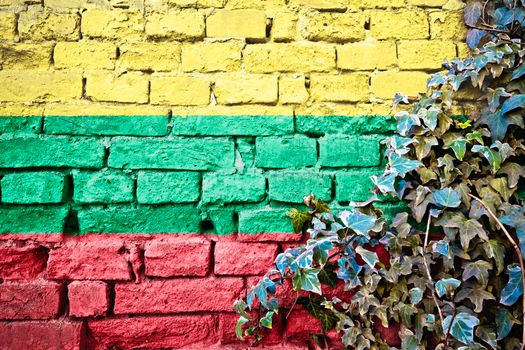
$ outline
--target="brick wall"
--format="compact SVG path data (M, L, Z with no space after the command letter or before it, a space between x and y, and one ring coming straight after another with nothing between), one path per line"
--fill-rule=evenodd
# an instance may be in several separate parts
M130 349L134 348L245 349L234 339L232 303L263 274L277 253L306 238L292 232L285 212L291 207L300 207L303 196L313 192L336 208L367 198L371 176L382 170L380 140L392 132L391 101L397 90L414 97L423 90L429 74L440 70L442 60L467 54L461 0L77 0L0 0L0 217L0 349ZM289 316L279 315L265 345L273 349L306 349L310 333L319 333L319 324L297 305ZM396 203L382 203L388 216L404 208ZM289 309L294 301L284 297L283 306ZM470 104L464 102L456 110L462 114Z

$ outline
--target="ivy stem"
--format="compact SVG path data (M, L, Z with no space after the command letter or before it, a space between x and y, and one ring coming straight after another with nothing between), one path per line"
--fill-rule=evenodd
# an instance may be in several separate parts
M482 206L488 213L491 218L495 220L499 227L504 233L507 238L513 247L518 258L521 270L522 280L522 287L525 292L525 265L522 254L519 247L514 239L496 215L483 201L483 200L471 194L467 195L481 204ZM521 350L525 350L525 294L522 298L522 314L523 322L522 341Z
M450 322L449 326L445 335L445 341L444 350L448 350L449 346L449 337L453 323L457 315L455 305L454 306L454 312Z
M432 287L430 288L433 299L437 308L440 320L442 325L443 325L444 320L443 318L443 314L440 306L439 305L439 301L435 293L433 280L430 272L430 268L426 257L426 252L428 244L429 233L431 221L431 217L432 217L429 212L425 236L423 251L423 260L425 267L428 280Z

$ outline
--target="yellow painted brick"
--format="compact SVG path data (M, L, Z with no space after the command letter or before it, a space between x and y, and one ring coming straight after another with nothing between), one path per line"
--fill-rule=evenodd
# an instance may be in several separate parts
M426 91L426 83L429 77L429 75L423 72L380 72L372 76L371 83L372 94L377 98L382 99L392 99L398 91L411 97L416 97L418 93L422 93Z
M456 47L454 43L447 41L415 40L417 41L402 41L398 42L398 49L399 67L402 69L440 69L444 61L456 57Z
M372 36L377 39L426 39L429 35L428 21L426 12L419 10L408 11L407 9L403 11L396 12L380 11L373 11L371 15L370 26L370 31Z
M336 116L340 115L353 116L385 116L391 114L391 103L358 103L356 104L324 102L322 103L315 103L311 105L307 105L303 104L295 106L295 115L316 116Z
M152 77L151 84L151 104L158 104L191 105L205 105L210 103L210 87L211 83L209 79L205 78L188 76L165 76L163 77Z
M352 73L354 74L338 75L312 75L310 78L310 84L311 94L314 101L339 102L362 102L370 100L369 91L369 75L362 73Z
M86 95L96 101L109 101L135 103L146 103L148 100L148 77L138 73L128 73L120 75L110 74L106 72L92 72L87 74Z
M340 46L337 47L337 64L338 68L352 70L363 70L388 69L396 67L397 63L396 45L392 42L372 41L364 41L366 42L351 43Z
M442 8L445 10L460 11L464 9L466 5L464 1L462 0L448 0L443 6Z
M223 104L260 103L276 103L278 98L278 81L276 76L258 75L227 75L216 78L214 92L217 99L218 103Z
M471 56L471 50L469 46L465 43L456 43L457 49L457 56L461 58L465 58Z
M333 13L327 12L309 11L301 17L299 21L300 31L304 38L313 41L344 42L361 40L365 38L365 22L368 18L362 13Z
M70 68L93 69L114 69L117 49L115 44L92 41L84 41L80 42L61 42L57 44L54 50L54 58L55 68Z
M279 99L281 103L288 104L299 104L304 103L308 100L309 96L308 92L305 86L305 77L303 76L301 77L281 77L279 80Z
M14 39L16 26L16 21L15 14L13 13L4 12L0 12L0 39L5 39L10 40Z
M118 62L118 68L125 70L156 71L173 71L179 69L181 62L181 47L177 44L169 42L170 43L141 43L125 44L119 47L120 55Z
M74 72L39 72L17 71L0 71L0 86L3 86L0 90L0 101L29 102L67 101L68 100L80 98L82 93L82 74Z
M291 41L295 39L297 34L297 28L298 16L296 13L289 11L277 11L272 15L273 21L271 31L271 36L274 41L278 42L287 41Z
M82 13L82 34L86 37L98 38L136 40L142 36L144 29L144 19L142 15L139 11L95 9L89 9Z
M380 9L387 8L400 8L406 6L405 0L391 0L387 1L381 0L349 0L349 9L354 11L360 9L375 9L382 8Z
M172 114L174 116L193 116L197 115L218 116L244 116L249 115L288 116L293 115L293 106L279 106L263 104L250 104L248 105L217 105L195 106L184 107L184 106L175 107L171 108Z
M426 7L441 7L446 4L448 0L407 0L408 4L410 5Z
M226 5L226 9L260 9L267 10L273 8L278 8L286 6L286 0L229 0Z
M219 8L224 6L226 1L224 0L168 0L168 4L171 5L182 7L195 7L204 8L215 7L219 7Z
M235 40L231 40L226 42L204 42L185 45L182 49L182 66L184 71L188 72L192 71L201 72L230 71L238 71L241 67L241 52L244 45L244 41Z
M431 39L451 40L462 41L466 40L466 27L464 23L463 15L463 11L438 11L429 13L429 18Z
M51 43L32 44L22 43L15 44L0 44L0 66L5 70L25 70L23 69L32 70L46 70L49 68L51 61L53 46Z
M78 40L80 37L80 17L76 14L59 14L48 11L42 11L38 6L31 6L28 10L20 13L18 23L18 31L21 39L42 40L65 40L63 41Z
M293 5L304 6L322 10L347 10L347 0L290 0L289 4Z
M81 100L75 103L50 103L45 105L44 112L44 116L105 116L142 115L146 116L155 115L167 115L169 112L169 107L154 106L141 104L127 104L113 105L96 102L86 101Z
M328 44L314 43L292 43L288 44L282 43L276 44L264 44L247 45L244 51L244 64L246 71L258 73L282 71L285 72L318 72L329 71L335 68L335 62L336 58L334 46Z
M266 17L264 12L259 10L218 10L207 18L206 23L206 35L209 37L226 38L230 37L235 38L260 39L266 38Z
M0 106L0 116L4 117L7 116L39 116L43 115L44 105L31 105L15 103L2 103Z
M183 10L181 11L173 11L166 13L155 13L148 16L146 24L146 33L149 37L168 38L176 40L192 40L204 37L205 27L203 14L194 10Z

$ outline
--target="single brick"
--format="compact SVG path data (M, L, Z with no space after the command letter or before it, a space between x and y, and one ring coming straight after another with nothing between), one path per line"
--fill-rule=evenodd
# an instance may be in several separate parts
M220 278L211 277L207 278L182 278L174 280L150 280L139 284L131 283L115 284L115 302L114 311L115 315L124 314L158 314L184 312L211 311L231 311L233 303L239 296L244 286L242 278Z
M260 210L244 210L239 213L239 232L248 234L267 233L294 233L293 228L291 223L291 219L286 216L287 210L277 209L262 209Z
M106 316L109 305L109 289L106 283L99 281L74 281L68 285L69 315L75 317L87 317Z
M59 349L82 349L84 341L84 327L82 322L73 322L64 320L52 321L47 320L36 322L0 322L0 348L4 349L15 350L40 349L56 349L58 344Z
M380 147L380 139L376 137L362 136L334 136L330 135L319 139L320 154L319 158L321 166L328 167L346 167L350 166L357 167L368 167L380 165L381 160Z
M65 207L51 207L47 208L37 207L19 207L15 208L6 208L0 209L0 233L5 234L17 234L21 233L25 234L32 233L36 233L40 234L45 233L59 233L63 232L64 227L69 208Z
M327 12L309 11L299 20L302 26L301 31L304 38L311 41L345 42L361 40L365 39L365 22L367 18L362 12L356 13L333 13Z
M284 42L291 41L295 39L297 35L297 28L298 16L296 12L280 10L273 15L273 19L271 31L271 35L272 39L276 42Z
M168 121L169 119L167 115L149 116L109 116L49 116L45 117L44 126L44 133L49 134L84 135L109 136L115 136L119 135L128 136L165 136L168 132Z
M194 276L205 276L209 273L211 258L211 242L204 237L180 235L168 236L150 241L145 244L144 253L145 275L155 277Z
M283 135L293 133L294 127L294 123L293 116L269 116L247 115L241 115L239 116L194 116L180 117L174 116L172 119L173 126L172 133L175 135L200 136L250 136Z
M79 225L81 233L195 233L199 232L201 219L198 210L192 206L182 205L177 206L170 206L156 207L142 206L137 208L123 207L81 209L78 214Z
M115 62L117 55L117 48L114 44L92 41L84 41L80 42L60 42L55 46L53 55L55 68L102 69L109 69L111 70L115 68Z
M15 36L16 24L16 18L14 13L5 12L1 12L0 15L0 39L11 40L13 40Z
M376 134L386 134L391 133L396 130L396 120L391 116L373 116L359 117L337 116L327 116L323 117L313 116L296 116L296 131L300 133L319 136L327 134L349 134L353 135Z
M394 42L380 41L363 41L365 42L351 43L337 47L337 67L342 69L359 71L364 70L372 70L379 69L383 70L388 69L395 68L397 64L397 57L396 46Z
M210 87L211 83L209 79L207 78L188 76L170 76L160 77L154 76L151 80L151 104L158 104L191 105L206 105L210 103Z
M237 224L236 215L233 208L215 208L207 210L208 217L213 225L213 229L211 233L214 233L221 236L225 235L229 235L237 233L238 229Z
M338 10L342 11L346 10L347 6L347 0L290 0L291 5L296 5L310 7L315 9L324 10L334 10L332 11Z
M214 271L216 275L236 275L240 276L253 275L263 275L273 263L278 251L278 246L275 244L253 243L225 242L216 242L214 260L215 264ZM239 256L243 256L243 259L238 259Z
M43 72L34 71L30 72L26 71L0 71L0 83L3 87L0 91L0 101L25 102L48 102L69 100L81 98L82 93L82 75L78 72L52 71L41 71Z
M179 203L186 203L198 201L200 193L200 174L196 172L164 172L140 171L137 176L137 199L139 203L144 204Z
M456 47L454 43L445 41L425 40L419 40L415 41L402 41L398 42L399 65L400 69L440 69L444 61L456 57Z
M188 170L211 170L234 167L234 145L232 141L226 138L185 138L181 137L168 140L139 139L135 138L118 138L114 139L110 148L110 154L108 162L109 166L115 168L146 169L165 169ZM2 149L0 142L0 150Z
M348 171L336 173L336 200L339 202L360 201L364 201L372 196L371 189L375 187L373 183L369 178L374 175L379 175L383 172L380 170L350 170Z
M45 249L36 245L28 245L21 247L13 247L9 246L5 247L0 247L0 278L7 280L11 280L24 279L28 280L35 279L45 268L47 259L47 255Z
M154 71L177 71L181 64L181 47L171 42L167 43L151 43L132 43L119 46L120 54L118 62L118 68L125 70Z
M133 201L133 193L134 183L130 176L120 172L106 171L101 172L74 172L73 177L74 189L73 200L77 203L85 204L86 203L124 203Z
M371 82L371 89L372 93L376 98L385 99L392 99L397 92L400 92L411 97L416 97L418 94L426 91L426 85L429 75L423 72L392 72L379 72L376 74L372 75Z
M218 10L207 18L206 23L206 34L208 37L233 38L261 39L266 39L266 17L264 11L243 9L241 10Z
M12 137L0 139L0 168L54 167L95 168L101 168L103 163L104 148L98 140L90 138L58 137L48 137L44 136L36 137L26 136L28 137Z
M11 281L0 284L0 319L8 320L31 319L47 319L56 318L59 314L61 310L61 296L63 292L63 286L58 283L46 281L20 282Z
M256 139L256 166L264 168L286 168L312 166L316 164L317 160L317 151L316 140L302 135L297 135L288 137L261 137Z
M313 193L317 199L325 201L330 201L331 197L331 193L332 181L329 175L312 172L276 172L270 174L268 178L269 184L269 196L270 200L293 203L303 203L304 197Z
M144 17L140 11L132 11L116 9L110 10L98 8L92 8L82 13L82 33L83 37L98 38L104 38L114 40L115 38L119 39L134 40L142 37L144 30Z
M398 8L406 7L405 0L391 0L387 2L380 0L350 0L348 6L349 4L349 10L354 11L365 9L375 9L379 8L383 9ZM431 1L424 0L425 4L420 6L428 7L427 3L436 0L429 0Z
M206 204L213 203L234 203L257 202L263 200L265 196L266 181L263 175L214 174L204 174L202 188L202 202Z
M229 0L226 5L226 8L237 9L253 8L262 9L270 9L277 8L280 10L286 6L286 0Z
M25 204L50 203L59 203L63 201L65 184L63 174L54 172L32 172L30 173L22 173L8 174L3 177L1 181L2 196L0 200L4 203Z
M216 79L214 91L218 104L232 104L255 103L276 103L278 99L278 77L265 75L230 75L226 76L221 76Z
M153 13L147 16L147 20L145 28L146 33L149 37L160 38L167 38L175 40L193 40L203 38L205 33L204 15L194 10L183 10L164 13Z
M42 11L39 6L30 6L27 11L20 12L18 20L18 32L21 40L32 40L36 41L47 40L51 40L74 41L80 39L80 17L78 14L56 13L49 11Z
M464 23L463 13L460 11L438 11L429 13L430 33L430 39L451 40L463 42L466 38L467 28Z
M282 71L283 72L320 72L329 71L335 68L336 62L336 54L334 45L318 43L280 43L276 44L261 44L247 45L243 52L244 65L247 72L262 73Z
M0 57L1 65L3 70L48 70L51 63L53 48L53 43L40 43L36 44L30 43L7 43L0 45Z
M315 75L311 76L311 90L312 98L316 101L339 102L366 102L370 100L369 91L369 75L364 73L352 73L354 74L340 75L334 75L330 76L326 75Z
M209 42L195 43L183 46L182 51L182 67L185 72L205 72L228 71L238 71L241 67L241 52L245 44L239 40L231 40L224 42Z
M397 40L402 39L427 39L429 36L429 26L426 12L421 10L405 10L397 12L379 11L371 12L370 28L370 32L373 38L381 40L386 39L393 39Z
M279 102L283 103L304 104L310 96L306 88L305 76L294 78L296 77L280 77L279 82Z
M113 74L98 72L95 72L86 74L86 95L96 101L104 101L127 102L144 103L148 102L149 87L148 76L138 73L126 73L120 76Z
M18 135L27 134L34 134L39 132L41 127L42 117L38 116L5 116L0 118L0 134L9 133L13 133Z
M217 342L216 335L216 320L214 315L179 315L175 316L163 317L156 316L92 320L88 320L89 343L95 349L102 349L117 348L121 349L144 348L156 349L179 348L205 349ZM215 300L213 295L210 300ZM200 344L195 348L195 344Z
M85 239L79 238L67 241L61 246L50 250L47 266L47 276L49 279L70 280L131 280L129 261L129 257L124 254L126 248L123 241L109 236L97 235L93 235L91 240L89 237Z

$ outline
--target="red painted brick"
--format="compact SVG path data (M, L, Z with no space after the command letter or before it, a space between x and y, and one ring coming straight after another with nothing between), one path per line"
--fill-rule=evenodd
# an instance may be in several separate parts
M19 350L25 350L29 349L38 350L59 350L80 350L84 348L84 328L81 322L57 321L49 321L41 322L0 322L0 349Z
M182 278L180 279L146 281L140 284L126 283L115 285L115 297L114 314L121 314L170 313L181 312L206 311L232 311L234 302L240 295L245 286L241 278L198 278L192 279Z
M257 234L239 234L238 237L239 241L244 242L298 242L302 241L303 237L303 233L259 233Z
M22 247L0 247L0 277L7 280L24 279L35 279L45 268L47 257L45 248L34 245Z
M225 242L217 242L215 249L215 275L262 275L273 266L279 247L275 244L251 243Z
M239 314L219 314L219 329L221 344L239 344L239 340L237 338L235 334L235 328L237 321L239 318ZM278 344L282 342L282 334L283 330L282 323L282 315L275 315L273 319L273 323L271 331L265 329L264 337L260 345L269 345ZM249 343L250 339L247 339L247 343Z
M69 240L61 247L50 251L47 269L47 274L50 279L113 280L131 280L130 269L125 247L123 241L115 239L106 239L102 236L97 236L101 239L88 239L78 238Z
M0 234L0 241L29 241L41 243L58 243L63 241L64 235L63 233L48 233L44 234Z
M106 283L98 281L76 281L69 284L68 288L69 310L70 316L80 317L103 316L107 313L109 302L109 289Z
M208 315L194 315L190 316L154 317L142 317L96 320L88 321L89 338L88 343L88 349L130 349L145 348L149 349L172 348L186 348L190 345L203 349L205 345L210 345L217 342L216 327L216 320L214 316Z
M180 236L174 236L167 238L155 239L145 244L144 259L145 257L145 272L146 276L162 277L183 276L207 276L210 266L211 242L205 238L192 236L188 237Z
M0 285L0 319L16 320L19 319L48 319L58 317L61 307L61 298L63 294L63 286L59 283L43 281L36 281L34 282L6 282Z
M322 330L320 321L314 317L306 310L300 309L296 307L290 314L287 320L286 333L286 338L289 340L299 340L303 341L308 339L311 334L321 334Z

